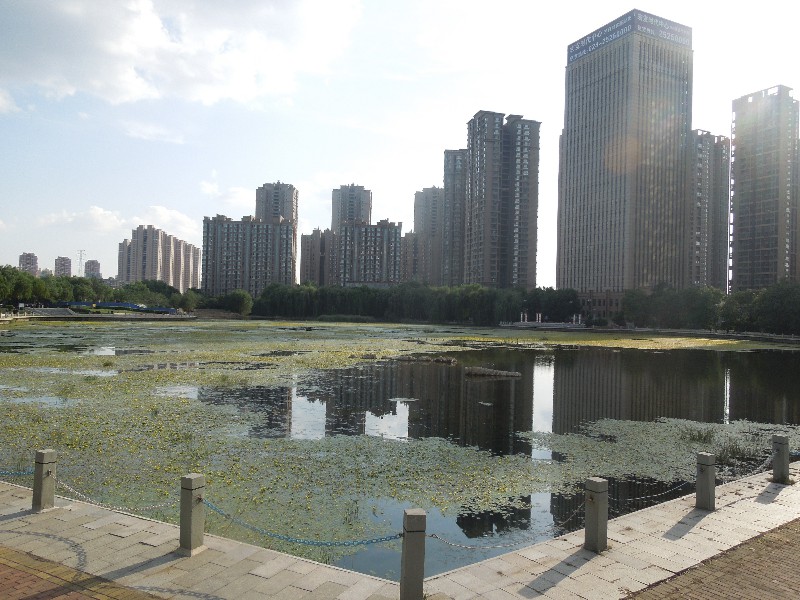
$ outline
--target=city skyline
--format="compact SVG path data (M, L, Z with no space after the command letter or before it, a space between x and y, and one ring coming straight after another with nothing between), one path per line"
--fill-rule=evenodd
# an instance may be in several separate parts
M276 4L273 11L263 11L264 2L230 9L218 5L193 13L189 4L155 2L52 5L45 11L38 2L0 4L0 128L6 172L0 180L0 264L16 265L20 253L36 252L40 265L52 265L59 255L77 259L79 249L100 262L107 277L115 275L117 244L134 227L146 222L200 247L204 216L253 214L257 187L265 181L290 181L299 191L299 234L328 226L330 190L354 180L374 192L373 222L385 219L411 225L415 192L441 184L444 150L463 148L468 120L479 110L502 110L541 122L541 141L537 285L554 286L558 150L564 107L564 59L569 43L635 8L693 28L694 96L692 127L729 137L732 100L761 89L796 85L790 19L781 19L777 3L767 3L756 14L680 2L666 6L653 2L588 4L544 10L531 3L508 1L493 5L498 27L486 27L487 11L451 2L392 5L365 2ZM499 22L511 16L532 26L546 19L548 27L521 28L518 37ZM484 43L471 43L478 30ZM726 40L747 39L740 47Z

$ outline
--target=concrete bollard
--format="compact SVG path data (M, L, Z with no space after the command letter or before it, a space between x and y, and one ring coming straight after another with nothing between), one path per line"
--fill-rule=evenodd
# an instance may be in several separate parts
M40 512L54 507L56 471L56 452L52 449L38 450L35 455L32 507L32 511L36 512Z
M405 509L403 519L403 533L400 582L400 600L423 600L423 590L425 548L426 513L423 509Z
M585 486L585 539L584 548L595 553L600 553L607 549L608 501L608 480L601 478L594 477L586 479Z
M180 545L178 552L185 556L193 556L205 549L204 542L205 512L202 500L205 486L205 477L201 474L192 473L181 477L180 520Z
M696 496L696 508L702 510L715 511L715 481L716 477L715 458L714 454L701 452L697 454Z
M773 435L773 482L784 484L789 484L789 443L787 435L776 435Z

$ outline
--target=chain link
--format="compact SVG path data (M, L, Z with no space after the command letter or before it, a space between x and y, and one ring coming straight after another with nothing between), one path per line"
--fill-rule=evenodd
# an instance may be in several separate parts
M9 477L26 476L34 474L34 470L30 470L22 471L0 471L0 477Z
M206 499L202 499L203 503L208 506L211 510L219 514L229 520L251 531L265 536L283 541L311 546L328 547L365 545L388 542L401 538L403 534L401 533L375 538L362 540L334 541L324 541L299 538L267 531L251 524L243 520L224 511Z
M88 503L96 505L113 511L134 513L138 511L143 511L152 510L170 507L176 505L177 501L173 500L163 503L140 507L127 507L111 505L100 502L80 492L63 480L55 477L56 485L61 486L79 499Z

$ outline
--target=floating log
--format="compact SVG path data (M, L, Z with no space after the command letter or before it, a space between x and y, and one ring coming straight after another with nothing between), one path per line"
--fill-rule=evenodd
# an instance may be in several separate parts
M521 373L517 372L498 370L481 367L465 367L465 375L469 376L488 377L521 377Z

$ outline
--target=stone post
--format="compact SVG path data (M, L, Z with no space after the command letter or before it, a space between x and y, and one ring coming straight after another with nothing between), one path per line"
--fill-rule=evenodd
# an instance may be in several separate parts
M425 551L426 512L422 509L405 509L403 519L403 533L400 582L400 600L423 600L424 561Z
M787 435L773 435L773 482L784 484L789 484L789 443Z
M180 546L177 552L186 556L192 556L205 549L204 543L205 509L202 501L205 485L205 478L203 474L192 473L181 477L180 520Z
M607 549L608 500L608 480L601 478L594 477L586 479L585 486L585 539L584 548L595 553L600 553Z
M52 449L38 450L35 455L34 478L33 485L32 508L32 512L40 512L54 507L56 470L56 452Z
M701 452L697 454L696 498L696 508L702 510L715 511L715 482L716 474L714 454Z

